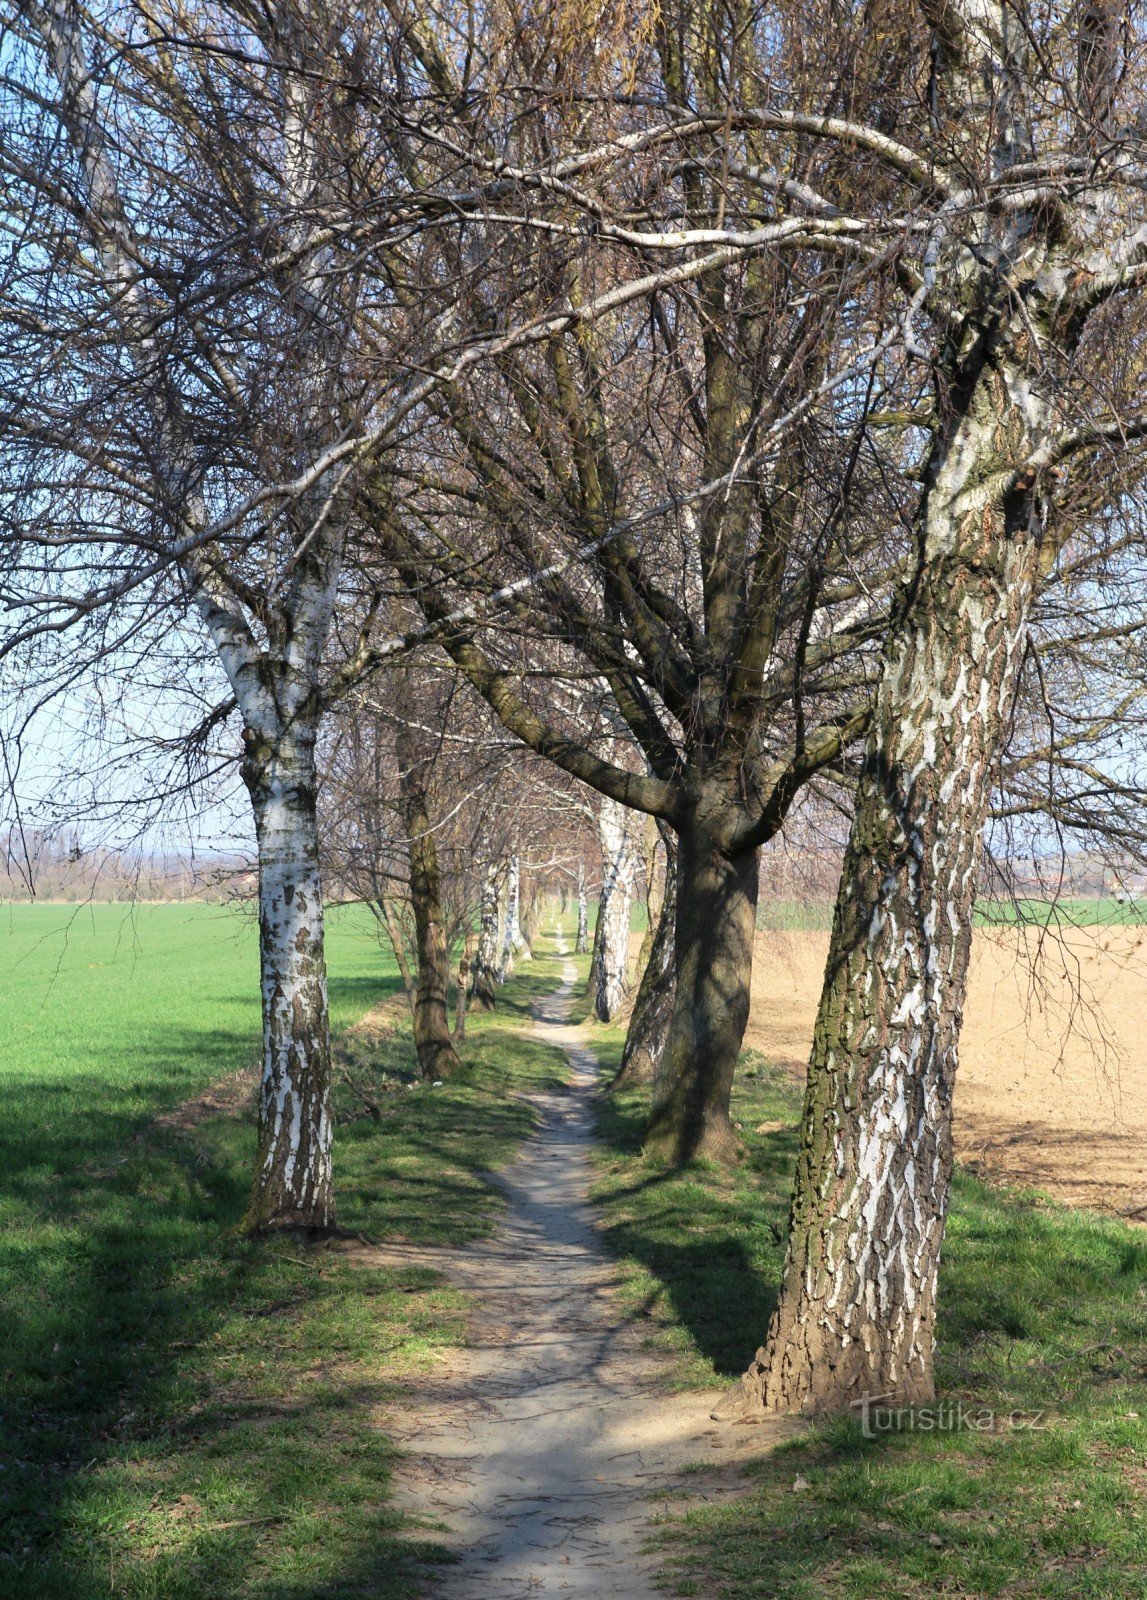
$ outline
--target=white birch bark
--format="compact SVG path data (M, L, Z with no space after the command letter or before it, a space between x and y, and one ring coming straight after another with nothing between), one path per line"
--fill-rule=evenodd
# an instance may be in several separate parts
M480 905L480 929L474 969L473 995L475 1004L486 1010L494 1008L499 977L499 867L495 861L487 865L483 880Z
M258 1152L248 1221L256 1228L294 1226L323 1230L333 1225L332 1130L322 889L319 869L313 729L265 742L248 730L243 775L251 795L259 848L259 916L264 1059L260 1094Z
M588 953L589 947L588 920L588 906L584 862L579 859L577 890L578 914L575 944L575 954Z
M505 880L502 939L499 966L499 982L503 983L513 974L515 959L521 939L518 923L520 886L520 870L519 857L515 854L509 858Z
M595 994L594 1015L603 1022L613 1021L623 1008L628 992L629 942L631 912L637 865L632 815L616 802L603 797L599 806L598 827L603 867L603 878L599 911L600 953Z

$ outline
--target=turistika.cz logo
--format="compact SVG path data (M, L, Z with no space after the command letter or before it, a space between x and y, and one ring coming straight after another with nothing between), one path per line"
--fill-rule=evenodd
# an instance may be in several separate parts
M972 1431L987 1432L1043 1430L1046 1426L1044 1410L1015 1410L1004 1413L961 1400L923 1405L897 1403L894 1394L870 1395L866 1393L851 1402L852 1408L860 1413L862 1433L865 1438L874 1438L882 1434L905 1432L919 1433Z

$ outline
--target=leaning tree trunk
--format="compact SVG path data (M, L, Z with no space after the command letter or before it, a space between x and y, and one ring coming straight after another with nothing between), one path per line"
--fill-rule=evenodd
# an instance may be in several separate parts
M643 970L618 1072L609 1089L654 1083L663 1054L672 1017L675 989L674 951L676 908L677 850L671 834L666 830L665 890L653 930L653 936Z
M473 980L473 1004L481 1010L491 1010L495 1008L499 961L499 871L496 862L487 866L483 880L480 904L480 926Z
M334 1223L332 1165L331 1070L322 899L316 814L315 728L297 728L274 736L244 728L244 754L241 771L252 801L259 856L259 913L263 1040L263 1059L258 1119L258 1150L246 1224L253 1232L288 1227L327 1231Z
M758 852L754 847L731 857L723 853L698 817L686 820L679 833L674 951L675 994L668 1032L658 1069L645 1141L645 1152L676 1166L698 1157L731 1162L739 1149L729 1112L733 1080L748 1017L758 888Z
M889 640L838 898L811 1058L782 1292L765 1345L720 1414L746 1418L772 1411L843 1409L865 1395L907 1402L931 1400L937 1275L952 1169L952 1104L981 841L996 756L1023 658L1026 616L1037 573L1041 523L1033 497L1017 494L1003 510L970 493L971 505L951 528L929 526L926 556L904 624Z
M599 813L599 833L602 847L603 877L598 916L598 936L596 940L596 977L594 1014L601 1022L610 1022L618 1016L627 998L631 909L636 864L631 841L629 817L622 805L602 797Z
M574 954L586 954L589 949L588 922L588 909L585 876L585 866L583 861L578 861L578 918Z
M411 903L414 919L418 978L413 1020L413 1036L422 1077L429 1081L441 1080L460 1070L461 1065L451 1037L448 1003L449 951L441 899L441 883L436 841L423 777L424 764L412 744L408 724L400 723L396 740L403 818L409 845Z

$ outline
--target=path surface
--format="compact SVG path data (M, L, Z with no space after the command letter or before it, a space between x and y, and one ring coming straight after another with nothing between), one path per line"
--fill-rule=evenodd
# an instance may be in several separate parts
M562 986L539 1010L534 1033L566 1050L574 1071L569 1093L536 1098L543 1123L518 1160L497 1179L508 1201L504 1220L491 1240L439 1262L449 1279L475 1297L471 1344L454 1368L432 1380L415 1412L397 1434L411 1452L398 1497L405 1508L442 1522L460 1564L442 1569L433 1591L445 1600L506 1600L543 1595L618 1600L655 1600L652 1564L641 1552L659 1488L706 1499L735 1490L736 1471L677 1480L681 1467L698 1461L733 1465L768 1448L770 1431L719 1426L708 1418L714 1392L667 1396L663 1391L664 1359L641 1348L640 1335L621 1319L611 1294L618 1270L598 1239L587 1200L596 1060L565 1021L576 969L567 962Z

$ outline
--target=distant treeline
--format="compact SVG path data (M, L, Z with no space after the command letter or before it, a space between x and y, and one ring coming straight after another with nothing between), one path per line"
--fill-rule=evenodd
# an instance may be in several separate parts
M12 827L0 836L0 900L23 902L33 900L64 903L144 901L223 900L255 892L256 881L248 863L241 857L178 855L102 846L86 847L77 830L22 832Z

